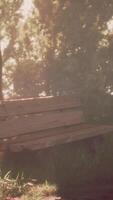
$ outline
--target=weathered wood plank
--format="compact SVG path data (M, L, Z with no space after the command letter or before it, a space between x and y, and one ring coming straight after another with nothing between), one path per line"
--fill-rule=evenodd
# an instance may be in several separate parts
M35 115L26 115L25 117L15 118L9 119L5 121L1 121L0 124L0 138L5 138L13 136L21 135L22 134L26 134L42 130L53 128L57 127L64 126L72 125L81 123L84 121L83 116L83 112L78 110L74 110L74 109L72 110L65 110L61 112L59 111L57 112L43 113Z
M8 116L19 115L35 113L45 112L54 110L65 109L77 107L81 106L81 104L79 99L75 97L62 96L58 96L56 97L51 97L37 98L25 99L19 100L5 101L1 102L0 107L0 116Z
M60 144L67 143L79 140L113 132L113 126L107 125L84 124L85 120L83 116L82 106L78 98L74 97L62 96L64 97L56 97L38 98L18 100L8 101L2 101L0 104L0 145L3 144L3 148L6 148L9 144L10 149L14 151L19 151L25 148L33 150L41 149L53 146Z
M24 149L37 150L50 147L61 144L66 143L67 143L79 140L93 137L104 134L112 133L113 131L113 126L105 125L101 125L97 126L92 126L92 127L80 130L76 130L76 126L71 132L67 132L60 134L56 135L58 134L53 135L53 134L45 138L38 138L34 140L13 144L9 145L10 150L13 151L20 151Z
M77 125L65 126L59 127L45 130L34 132L29 134L25 134L19 135L15 137L9 138L9 143L15 143L15 144L17 143L26 142L34 140L39 140L37 139L45 138L45 139L50 136L53 135L57 135L57 136L61 134L72 132L74 129L74 131L76 130L77 131L83 129L90 128L90 125L88 124L75 124ZM2 139L1 142L3 141ZM92 126L91 127L92 129Z
M4 116L8 115L7 114L3 101L1 101L0 104L0 119L1 121L4 117Z

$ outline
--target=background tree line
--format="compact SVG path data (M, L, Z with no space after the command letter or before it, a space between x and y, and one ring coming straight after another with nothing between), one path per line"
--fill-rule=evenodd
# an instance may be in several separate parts
M10 98L18 98L45 95L76 95L78 92L85 107L85 110L88 115L88 118L96 120L108 120L112 119L112 112L113 102L112 98L113 86L113 19L113 4L112 0L73 0L35 0L27 1L31 6L27 7L24 0L1 0L0 5L1 33L0 37L1 43L2 64L0 66L2 74L3 90L4 96Z

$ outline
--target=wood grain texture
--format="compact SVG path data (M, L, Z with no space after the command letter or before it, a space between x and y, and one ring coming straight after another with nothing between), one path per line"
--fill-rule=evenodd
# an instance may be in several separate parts
M62 96L64 97L57 97L37 98L27 99L8 101L1 101L0 106L0 145L6 148L9 147L13 151L20 151L24 149L28 149L35 150L46 148L60 144L67 143L83 139L97 136L103 134L107 134L113 132L113 125L86 124L85 119L83 113L83 109L79 99L74 97Z
M76 124L78 125L65 126L54 128L40 131L34 132L27 134L18 135L18 136L10 138L9 141L9 143L15 143L15 144L23 142L28 142L33 140L37 140L42 138L46 138L45 139L50 136L54 135L58 135L59 136L61 134L72 132L73 130L76 131L74 130L78 131L83 129L90 128L90 125L88 124ZM91 126L92 128L92 125Z
M75 97L62 96L58 96L56 97L52 97L36 98L26 99L18 100L2 101L0 105L0 117L3 116L13 116L18 115L31 114L36 113L45 112L62 109L76 108L80 106L81 106L80 100L79 99Z
M54 131L46 137L39 138L38 136L37 139L35 134L35 138L27 141L10 144L9 147L11 150L16 152L21 151L24 149L35 150L37 150L50 147L61 144L68 143L75 141L84 139L93 137L104 134L113 133L113 126L105 125L100 125L96 126L92 125L92 126L90 125L89 127L77 130L76 131L76 126L70 128L70 130L64 132L59 130L59 134L53 134Z
M31 133L29 132L34 132L47 129L58 127L65 126L82 123L84 121L83 116L83 112L81 111L71 110L73 111L67 110L65 111L59 112L61 111L48 113L43 113L35 115L29 115L24 117L9 119L11 120L1 121L0 124L0 138L5 138L19 135L24 134Z

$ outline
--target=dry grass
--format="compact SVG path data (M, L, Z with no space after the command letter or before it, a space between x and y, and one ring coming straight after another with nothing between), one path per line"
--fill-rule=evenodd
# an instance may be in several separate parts
M34 185L33 183L29 182L25 183L24 180L23 176L17 176L17 178L15 179L11 178L11 172L8 172L3 178L1 174L0 181L0 200L6 200L6 199L10 200L14 199L14 200L18 198L20 200L43 200L47 199L47 200L51 199L52 200L56 199L57 188L56 185L52 185L47 182L47 180L44 184Z
M31 186L30 190L23 195L21 199L22 200L42 200L49 199L53 200L51 199L56 199L57 187L54 185L52 185L47 182L45 182L45 183L41 185L33 186L33 187Z

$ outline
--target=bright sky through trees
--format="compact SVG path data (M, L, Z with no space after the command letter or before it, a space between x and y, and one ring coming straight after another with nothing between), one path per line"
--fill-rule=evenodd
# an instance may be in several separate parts
M18 26L21 30L27 20L30 16L31 15L34 8L35 8L32 0L23 0L23 2L19 10L18 9L18 14L19 12L22 16L22 17L19 22ZM3 52L5 48L6 48L9 43L9 42L8 38L4 37L4 40L3 38L1 42L0 40L1 50Z
M34 6L32 0L24 0L20 8L20 11L23 17L22 20L25 21L26 21L28 17L29 17L33 10Z

